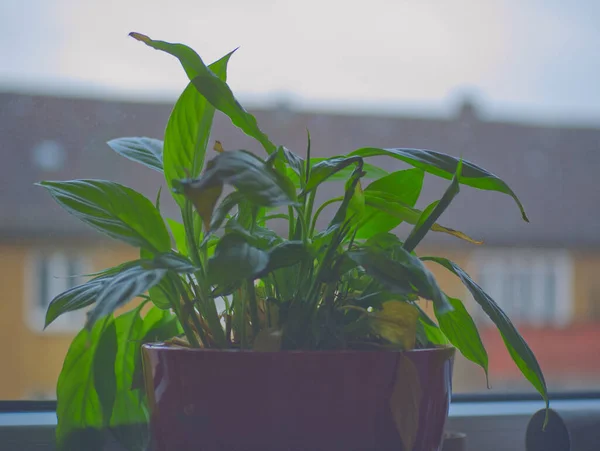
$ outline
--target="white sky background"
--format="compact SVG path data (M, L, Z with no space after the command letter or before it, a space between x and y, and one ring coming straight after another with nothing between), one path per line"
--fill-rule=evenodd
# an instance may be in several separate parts
M394 0L345 1L203 0L0 0L0 90L69 91L84 95L142 98L174 98L187 82L177 61L127 37L129 31L139 31L155 39L187 43L209 63L237 46L241 46L230 62L229 83L240 98L256 103L282 98L304 107L398 110L421 108L439 110L450 108L460 92L475 92L485 112L498 115L567 120L582 120L600 123L600 1L596 0Z

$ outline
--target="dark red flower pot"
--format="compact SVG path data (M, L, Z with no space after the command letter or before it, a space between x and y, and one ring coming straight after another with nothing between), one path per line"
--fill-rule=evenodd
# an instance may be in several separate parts
M143 345L144 368L151 411L151 430L154 451L321 451L407 450L403 443L417 451L437 451L441 449L443 430L449 407L454 348L442 348L402 352L380 351L289 351L272 353L262 352L190 349L157 345Z

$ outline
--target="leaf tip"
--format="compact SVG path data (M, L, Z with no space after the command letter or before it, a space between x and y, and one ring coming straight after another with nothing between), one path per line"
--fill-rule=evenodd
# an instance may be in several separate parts
M143 34L136 32L131 32L130 31L129 36L137 40L145 43L147 44L152 41L151 40L149 37Z

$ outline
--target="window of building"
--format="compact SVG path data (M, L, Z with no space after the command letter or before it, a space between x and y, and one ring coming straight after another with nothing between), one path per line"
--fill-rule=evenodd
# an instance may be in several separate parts
M45 251L36 251L31 255L25 278L25 289L28 301L25 305L25 321L32 330L41 332L44 328L44 322L47 308L54 297L63 292L82 283L87 279L82 276L90 272L90 267L88 259L80 253L60 250L47 250ZM59 317L46 331L53 332L76 332L82 327L85 321L85 310L80 310Z
M564 327L570 323L573 312L572 261L567 251L559 250L507 249L490 249L473 254L471 263L472 273L482 287L500 306L515 323L540 327ZM476 319L484 322L488 321L482 311Z

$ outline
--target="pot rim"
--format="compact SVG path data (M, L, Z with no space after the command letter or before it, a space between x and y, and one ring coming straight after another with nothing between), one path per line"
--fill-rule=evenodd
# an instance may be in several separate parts
M225 349L217 348L195 348L173 345L167 345L163 342L157 343L146 343L142 344L142 348L150 350L159 350L165 352L190 352L195 353L197 352L233 354L243 353L244 354L264 354L271 355L275 354L294 355L304 355L308 354L329 355L333 354L338 355L383 354L395 353L400 354L404 353L408 354L429 353L446 352L450 350L455 351L455 347L451 345L441 345L436 347L412 349L407 351L403 350L291 350L269 351L255 351L251 349L233 349L229 348Z

